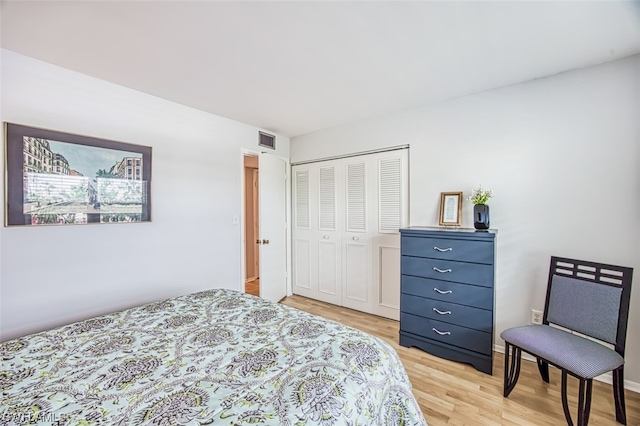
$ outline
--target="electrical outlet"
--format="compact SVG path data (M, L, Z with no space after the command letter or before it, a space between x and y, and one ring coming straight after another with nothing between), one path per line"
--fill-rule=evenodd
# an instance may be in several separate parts
M532 309L531 312L531 323L539 325L542 324L542 320L543 312L538 310Z

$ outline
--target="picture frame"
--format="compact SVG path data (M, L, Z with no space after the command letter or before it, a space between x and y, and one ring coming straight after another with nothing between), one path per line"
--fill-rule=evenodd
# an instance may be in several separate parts
M461 226L462 197L462 192L441 192L440 203L439 226Z
M67 225L72 224L151 222L151 189L152 147L144 146L32 127L5 122L5 226Z

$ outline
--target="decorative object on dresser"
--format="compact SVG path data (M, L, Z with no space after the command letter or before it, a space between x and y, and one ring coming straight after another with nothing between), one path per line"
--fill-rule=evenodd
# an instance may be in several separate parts
M571 375L579 380L577 415L577 426L587 426L589 418L593 378L612 370L613 376L613 390L617 422L626 425L626 413L624 395L624 358L633 269L631 268L557 257L551 257L547 291L542 325L528 325L507 329L500 334L505 341L504 396L508 396L516 385L519 376L522 350L536 357L542 380L549 383L549 363L562 371L561 380L562 403L566 419L569 425L573 424L567 400L567 376Z
M489 207L486 203L493 195L493 191L489 189L484 189L480 186L473 191L469 198L469 200L473 202L474 206L473 212L474 218L474 228L480 230L487 230L490 226L490 211Z
M485 230L489 229L490 225L490 210L488 205L482 204L476 204L473 209L474 219L474 228L477 230Z
M439 221L439 225L444 226L461 226L461 220L462 198L462 192L441 192Z
M496 231L480 232L466 228L448 229L425 227L409 227L401 230L401 294L400 345L407 347L414 346L433 354L447 359L472 364L476 369L492 375L494 315L494 275Z

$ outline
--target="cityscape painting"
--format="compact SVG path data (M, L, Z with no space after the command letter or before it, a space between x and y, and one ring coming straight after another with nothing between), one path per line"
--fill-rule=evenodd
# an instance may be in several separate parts
M150 196L151 148L137 145L69 134L5 123L7 168L6 225L49 225L103 223L144 222L150 221Z

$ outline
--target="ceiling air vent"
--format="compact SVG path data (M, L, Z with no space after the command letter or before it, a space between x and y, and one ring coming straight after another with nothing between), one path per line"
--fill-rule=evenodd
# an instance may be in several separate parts
M275 136L260 131L259 134L259 146L267 147L268 148L276 150L275 149Z

